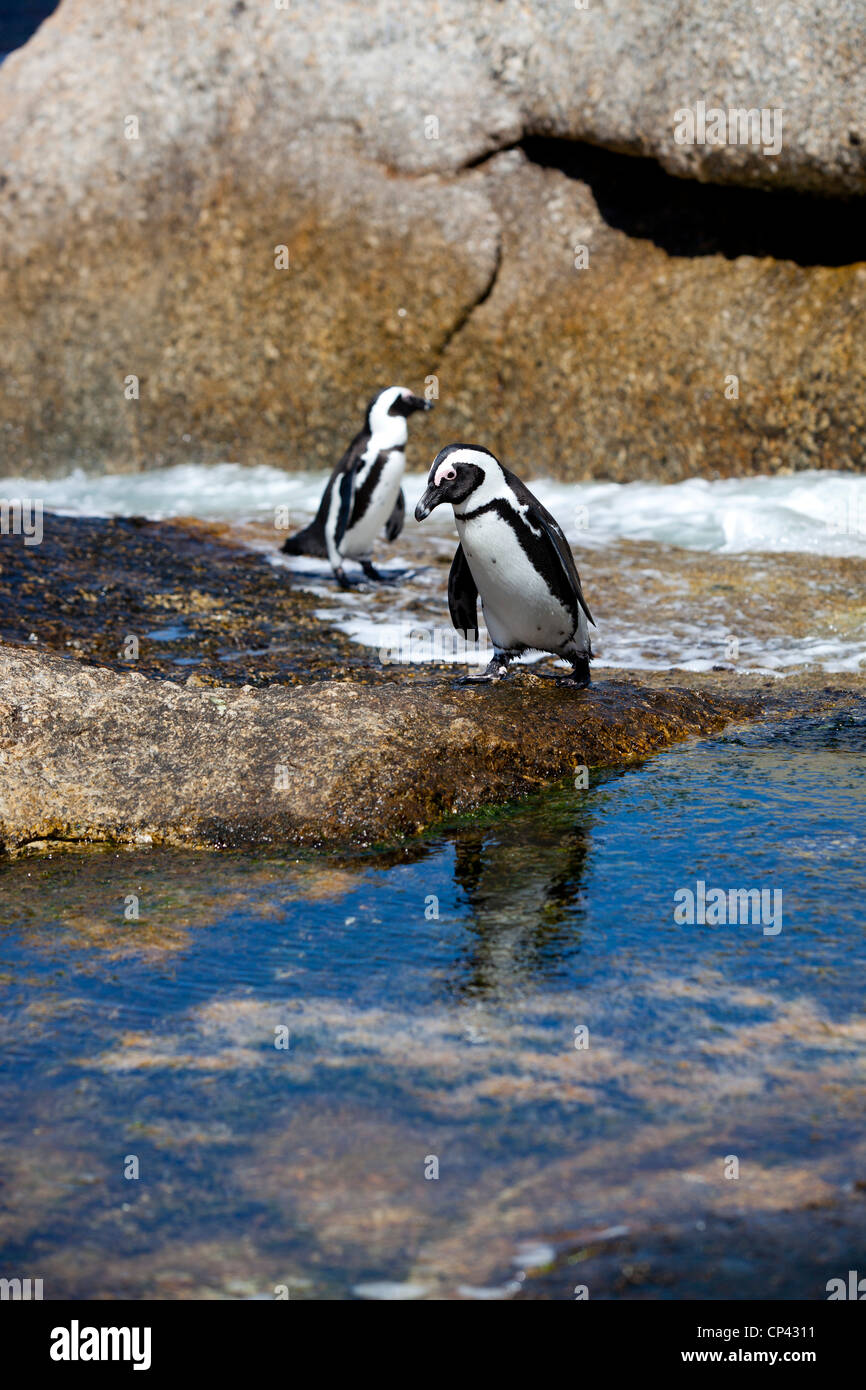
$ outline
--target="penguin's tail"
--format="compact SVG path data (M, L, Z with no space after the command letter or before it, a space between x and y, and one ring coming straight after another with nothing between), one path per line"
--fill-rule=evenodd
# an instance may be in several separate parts
M317 516L307 527L286 539L281 548L282 552L293 555L304 555L327 559L327 549L323 524Z

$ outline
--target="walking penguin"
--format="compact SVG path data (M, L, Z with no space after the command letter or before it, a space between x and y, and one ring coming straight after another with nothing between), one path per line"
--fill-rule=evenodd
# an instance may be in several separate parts
M595 623L583 595L573 555L561 527L526 486L485 448L457 443L442 450L431 465L427 488L415 510L416 521L423 521L438 504L451 502L460 540L450 572L448 590L449 607L454 628L477 641L479 596L495 655L484 672L466 679L472 681L494 681L506 676L510 660L526 650L548 651L568 660L574 670L557 684L583 687L590 683L591 646L587 624Z
M305 529L286 539L281 549L287 554L327 557L341 588L352 585L343 568L343 558L358 560L366 577L373 581L388 582L371 564L372 545L382 528L388 542L397 538L403 526L405 505L402 489L409 415L432 408L432 402L417 396L403 387L390 387L378 393L368 405L364 428L357 434L330 476L314 520Z

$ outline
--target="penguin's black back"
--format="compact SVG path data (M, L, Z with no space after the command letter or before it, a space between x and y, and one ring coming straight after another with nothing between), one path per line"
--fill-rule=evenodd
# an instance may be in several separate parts
M288 537L281 548L283 553L326 558L328 553L325 535L325 522L329 512L332 489L340 476L354 469L368 446L371 436L370 427L365 427L355 437L333 471L324 490L316 515L311 523L293 536Z

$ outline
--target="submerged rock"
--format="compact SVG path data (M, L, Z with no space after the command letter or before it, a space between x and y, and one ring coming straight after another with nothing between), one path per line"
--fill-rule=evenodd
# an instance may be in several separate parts
M437 677L424 683L365 686L349 681L320 682L301 688L190 688L123 675L24 648L0 647L0 845L9 851L35 842L67 841L229 846L262 842L307 845L369 843L415 832L433 821L528 793L582 765L607 765L633 760L689 734L710 732L753 708L746 700L604 682L578 694L528 672L504 687L456 688Z

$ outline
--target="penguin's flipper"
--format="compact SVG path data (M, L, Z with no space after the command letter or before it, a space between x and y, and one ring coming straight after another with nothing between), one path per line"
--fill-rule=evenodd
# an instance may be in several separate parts
M369 430L365 429L357 434L332 472L324 489L315 518L309 525L295 535L288 537L281 548L284 553L328 558L328 548L326 534L326 526L330 512L334 486L342 489L338 494L340 505L339 516L342 516L344 501L342 486L347 476L352 478L369 440ZM349 490L349 505L351 501L352 486ZM346 530L344 523L341 534Z
M405 516L405 498L401 487L397 500L385 527L385 539L389 542L393 542L399 535L403 528Z
M327 536L329 521L332 517L332 506L336 503L336 540L338 545L348 525L354 493L355 476L370 437L369 429L365 429L357 434L333 470L322 497L315 521L321 525L323 537Z
M556 551L566 576L574 591L577 602L589 621L595 626L594 620L584 597L579 576L571 549L565 536L558 524L553 518L546 514L547 520L540 520L539 523L548 535Z
M583 594L580 579L569 543L556 520L522 482L514 475L503 469L508 481L521 504L527 508L526 520L534 527L546 535L553 548L577 603L585 614L589 622L596 626Z
M467 562L461 544L455 554L449 575L448 592L449 609L454 628L465 635L466 640L470 640L469 634L473 634L472 640L478 640L478 623L477 612L478 590Z
M350 517L355 487L355 475L357 467L357 462L351 468L341 474L337 482L339 503L335 529L335 543L338 548L347 530Z

